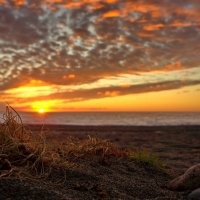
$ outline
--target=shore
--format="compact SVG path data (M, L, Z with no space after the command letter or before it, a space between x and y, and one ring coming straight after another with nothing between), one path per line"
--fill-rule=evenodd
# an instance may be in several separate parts
M0 199L5 200L22 200L20 199L29 200L35 199L42 200L46 199L51 200L67 200L74 199L81 200L100 199L149 200L186 200L190 190L182 191L172 191L168 189L167 184L175 177L182 173L189 167L200 162L200 126L167 126L145 127L123 126L69 126L47 125L43 126L39 125L26 125L26 129L30 129L34 136L42 132L46 134L46 144L50 145L54 142L65 142L66 151L60 146L55 146L55 155L61 155L56 165L52 163L42 165L42 170L49 169L47 178L30 178L14 173L14 176L0 178ZM134 157L123 156L123 149L129 149L133 152L140 150L145 150L159 157L165 168L155 166L145 160L138 160ZM80 138L70 143L69 137ZM22 153L28 153L23 150L26 146L22 147ZM100 140L93 139L93 136L100 138ZM108 143L103 139L109 140L112 143ZM32 162L28 157L25 161ZM60 160L64 165L59 165ZM89 134L92 138L87 139ZM44 145L42 152L46 149ZM18 171L21 167L17 165ZM5 159L2 163L6 164ZM45 176L45 171L42 172Z
M56 125L45 125L44 127L40 125L28 125L32 132L40 132L42 129L46 134L47 138L51 139L62 140L70 136L77 137L81 139L86 138L88 135L106 139L122 147L129 148L136 150L144 149L160 157L160 158L167 166L173 170L175 174L181 174L189 167L200 162L200 126L90 126Z

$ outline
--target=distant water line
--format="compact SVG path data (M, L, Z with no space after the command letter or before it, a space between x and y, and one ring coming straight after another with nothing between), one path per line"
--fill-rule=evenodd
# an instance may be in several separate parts
M200 113L181 113L159 112L154 112L156 113L150 112L143 113L137 112L77 112L55 113L47 113L43 114L33 113L28 113L22 112L20 114L24 123L27 124L43 124L66 125L118 125L141 126L154 126L177 125L200 125Z

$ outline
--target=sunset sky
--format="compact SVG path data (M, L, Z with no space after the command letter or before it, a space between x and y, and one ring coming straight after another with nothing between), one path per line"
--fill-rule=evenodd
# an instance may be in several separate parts
M82 111L200 111L200 0L76 0L0 0L0 110L4 109L7 102L19 111L38 111L42 109L47 112Z

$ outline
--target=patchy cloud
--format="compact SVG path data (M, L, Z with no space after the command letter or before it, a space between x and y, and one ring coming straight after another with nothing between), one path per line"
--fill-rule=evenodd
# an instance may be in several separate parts
M120 0L82 0L78 1L68 0L45 0L41 1L15 0L10 1L0 0L0 90L4 92L9 89L15 88L26 85L33 80L41 81L49 85L54 85L55 95L51 94L53 99L56 95L58 90L64 86L89 85L111 77L117 77L127 73L131 75L138 74L142 81L145 73L160 72L166 73L178 70L180 71L189 70L195 67L199 72L200 54L200 4L199 0L187 0L183 1L177 0L164 0L160 1L150 0L128 0L124 1ZM141 83L142 87L127 89L123 92L120 90L111 90L118 85L112 85L108 88L100 96L101 89L98 87L94 93L92 89L87 93L93 95L84 95L85 91L83 87L83 99L87 96L93 98L97 98L105 96L113 96L134 93L139 90L145 92L148 88L148 84ZM184 83L196 83L197 79L189 80L185 75L184 82L177 77L174 77L174 83L169 77L169 80L163 80L163 84L168 81L176 87L176 81L180 81L179 87L187 85ZM157 82L162 85L162 79ZM134 85L133 79L130 85ZM147 89L142 88L145 85ZM80 90L78 94L82 94Z

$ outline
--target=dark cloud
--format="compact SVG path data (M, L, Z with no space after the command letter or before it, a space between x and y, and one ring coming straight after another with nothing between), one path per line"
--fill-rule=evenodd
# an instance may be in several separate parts
M130 0L123 1L119 0L90 1L86 0L78 1L67 1L63 0L45 1L14 0L12 1L0 1L0 89L3 90L20 86L33 79L45 81L45 82L58 85L73 85L87 83L89 84L100 79L121 74L137 73L157 71L171 71L195 67L199 67L200 59L199 55L200 53L200 2L197 0L161 0L138 0L134 1ZM127 93L132 92L132 89L126 89ZM120 89L120 96L123 92ZM93 98L96 94L92 93Z
M151 92L167 90L176 89L181 88L185 86L191 86L200 84L200 81L180 81L176 80L178 81L170 81L154 83L143 84L139 85L121 86L115 86L111 87L101 88L86 90L80 90L63 93L55 93L51 95L45 97L37 97L37 101L38 99L42 100L46 98L47 99L64 99L70 101L80 101L92 99L110 97L125 95L130 94L134 94L146 92ZM36 99L31 99L34 100Z
M30 102L47 100L51 99L60 100L65 100L66 102L85 101L83 100L97 99L102 98L119 96L131 94L136 94L141 93L152 92L169 90L174 89L178 89L187 86L191 86L200 85L200 80L198 81L183 81L175 80L173 81L169 81L153 83L149 83L137 85L112 86L108 87L103 87L92 89L83 89L71 91L63 92L59 92L44 96L39 96L32 98L27 98ZM2 94L2 96L6 98L9 103L9 97L11 102L13 101L12 96L6 95L7 94ZM23 103L27 101L27 99L22 98L18 98L16 103Z

